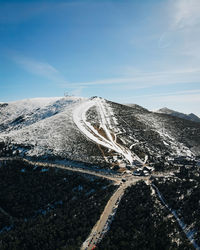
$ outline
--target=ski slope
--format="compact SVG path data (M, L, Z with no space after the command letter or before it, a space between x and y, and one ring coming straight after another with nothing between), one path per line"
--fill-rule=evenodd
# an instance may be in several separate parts
M184 124L177 128L176 124L177 120L169 120L168 116L161 117L155 113L138 111L119 104L108 101L102 98L95 97L90 99L71 96L66 97L40 98L27 99L15 102L3 103L0 106L0 142L3 141L11 146L13 150L18 150L20 154L29 156L44 157L49 156L66 158L81 161L97 163L102 163L106 161L109 164L120 164L122 168L127 164L139 166L149 162L147 155L147 151L151 155L158 157L165 152L171 152L175 155L184 155L191 156L200 152L198 141L200 128L197 123L191 124L191 122L184 127ZM141 156L142 160L137 156L136 151L146 153ZM170 121L170 126L167 125Z
M101 145L118 153L124 157L131 165L135 159L142 163L141 159L138 157L132 154L132 153L129 149L124 147L120 145L116 142L116 134L112 131L114 130L112 126L112 124L116 124L117 123L113 113L110 107L107 105L105 100L100 98L94 98L81 103L75 109L73 113L73 118L74 122L81 132L91 140L96 143ZM86 113L91 107L96 106L97 109L99 114L100 122L100 126L104 131L106 135L106 137L101 135L98 130L93 127L87 119ZM112 117L115 120L111 121Z

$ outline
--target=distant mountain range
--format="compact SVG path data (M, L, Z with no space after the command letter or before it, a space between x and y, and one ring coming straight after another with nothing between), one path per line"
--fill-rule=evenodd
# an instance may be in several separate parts
M191 121L200 122L200 118L196 115L192 113L188 114L186 114L176 111L169 109L165 107L163 108L162 108L156 111L157 113L161 113L170 115L184 119L190 120Z

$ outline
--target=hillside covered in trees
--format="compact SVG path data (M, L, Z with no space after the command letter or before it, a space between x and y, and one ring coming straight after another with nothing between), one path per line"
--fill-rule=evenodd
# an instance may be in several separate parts
M105 205L115 188L109 181L103 179L56 168L44 168L36 166L32 166L20 161L10 161L0 167L0 209L0 250L16 250L39 249L48 250L63 249L78 249L87 236L99 217Z
M122 199L112 224L109 231L99 244L98 249L118 250L125 249L138 249L142 250L151 249L163 249L167 250L172 249L183 249L188 250L193 248L179 227L176 221L170 220L168 211L160 203L154 195L152 197L150 187L141 181L127 189L125 194Z

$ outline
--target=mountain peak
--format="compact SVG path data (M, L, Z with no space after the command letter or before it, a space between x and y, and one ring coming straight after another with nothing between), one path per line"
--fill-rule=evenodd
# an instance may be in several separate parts
M175 111L166 107L162 108L156 111L156 113L161 113L170 115L184 119L193 121L198 122L200 122L200 118L196 115L192 113L188 114L180 113L182 112Z

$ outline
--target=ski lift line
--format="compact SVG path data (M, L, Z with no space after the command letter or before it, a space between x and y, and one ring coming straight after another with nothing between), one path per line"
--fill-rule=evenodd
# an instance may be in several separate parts
M124 155L125 158L132 164L132 163L134 159L134 157L132 155L131 151L127 150L129 149L124 148L120 145L119 145L114 141L112 136L106 125L107 124L111 126L111 122L109 120L105 119L105 111L106 113L104 106L105 108L105 100L104 103L103 102L102 104L103 100L100 100L98 103L98 104L100 111L102 120L104 127L104 128L110 139L114 147L115 146L117 150L117 151L123 155Z
M191 235L188 231L186 227L187 227L179 217L177 216L176 211L175 211L169 207L164 198L157 187L153 184L151 184L154 189L156 190L156 194L157 193L159 198L163 204L169 211L174 217L185 234L187 238L194 247L195 249L200 250L200 247L196 242L193 237L193 235Z

